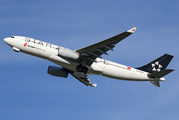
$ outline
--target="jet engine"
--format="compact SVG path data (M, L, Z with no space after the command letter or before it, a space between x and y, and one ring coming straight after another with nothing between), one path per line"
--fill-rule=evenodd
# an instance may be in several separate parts
M58 55L66 58L75 59L75 60L79 58L79 54L76 52L72 50L66 48L60 47L58 54Z
M64 69L59 67L49 66L48 69L48 74L59 77L62 77L67 78L68 74L68 72Z

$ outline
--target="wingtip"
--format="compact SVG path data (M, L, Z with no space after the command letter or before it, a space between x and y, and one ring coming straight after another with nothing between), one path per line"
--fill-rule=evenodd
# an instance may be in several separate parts
M132 33L134 33L137 28L135 27L133 27L133 28L127 31L127 32Z
M93 87L96 87L97 85L98 84L93 84Z

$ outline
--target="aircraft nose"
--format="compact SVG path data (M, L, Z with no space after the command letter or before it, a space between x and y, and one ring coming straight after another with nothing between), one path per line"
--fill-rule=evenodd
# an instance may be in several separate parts
M7 43L8 43L8 38L4 38L4 42Z
M11 42L11 38L7 37L8 38L4 38L4 42L9 45L10 45Z

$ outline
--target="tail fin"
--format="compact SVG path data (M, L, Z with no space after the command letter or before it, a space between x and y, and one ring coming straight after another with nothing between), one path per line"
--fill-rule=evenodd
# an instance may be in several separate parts
M166 69L166 68L170 62L172 60L173 56L168 54L164 54L164 55L151 62L150 63L139 68L137 68L137 69L151 73L155 72L159 72Z
M148 77L153 78L152 82L151 80L150 82L154 85L160 87L160 85L159 81L161 81L163 76L167 75L168 74L173 71L175 70L171 69L166 69L166 68L170 62L172 60L173 56L168 54L164 54L164 55L151 62L150 63L139 68L136 68L143 71L149 72ZM156 78L160 78L160 80L154 79ZM165 80L164 77L163 80Z

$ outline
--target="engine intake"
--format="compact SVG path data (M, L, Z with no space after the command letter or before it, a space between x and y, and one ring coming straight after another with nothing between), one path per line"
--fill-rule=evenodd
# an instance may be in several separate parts
M79 58L79 54L76 52L72 50L66 48L60 47L58 55L64 57L72 59L76 59L75 60Z
M59 67L49 66L48 69L48 74L59 77L62 77L67 78L68 74L68 72L64 69Z

